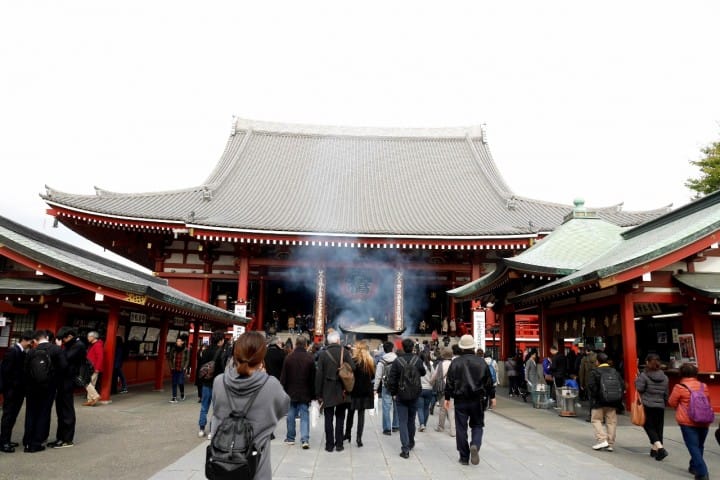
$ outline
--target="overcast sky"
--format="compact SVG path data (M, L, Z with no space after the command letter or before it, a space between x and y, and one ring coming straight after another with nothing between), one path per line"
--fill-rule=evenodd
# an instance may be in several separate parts
M187 1L85 1L0 2L0 158L3 166L0 214L66 240L78 240L63 228L54 229L39 195L46 185L72 193L94 193L93 186L122 193L184 188L202 183L222 154L233 116L279 122L378 127L450 127L486 124L492 156L511 189L518 195L569 204L578 196L594 207L623 204L628 211L686 204L693 194L683 186L686 179L699 173L688 163L701 157L700 148L720 139L719 1L506 1L322 1L191 2Z

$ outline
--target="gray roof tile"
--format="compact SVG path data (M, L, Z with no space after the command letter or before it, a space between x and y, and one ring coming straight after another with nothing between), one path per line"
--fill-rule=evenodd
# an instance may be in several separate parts
M284 125L238 120L221 159L203 184L183 190L139 193L115 193L97 189L97 195L74 195L49 188L43 197L49 204L103 215L142 220L185 223L191 226L248 231L316 234L445 237L465 237L527 235L554 230L573 207L520 197L511 191L500 174L480 130L476 128L436 129L372 129ZM614 206L599 210L600 217L618 225L635 225L658 215L661 211L625 212Z
M104 258L16 223L0 215L0 247L20 254L42 265L49 266L75 277L105 288L117 290L129 294L142 295L161 303L174 306L184 311L187 315L234 323L248 320L243 317L238 316L197 299L169 286L165 280ZM23 286L16 281L15 285L4 285L8 291ZM54 288L55 283L51 282L46 288Z

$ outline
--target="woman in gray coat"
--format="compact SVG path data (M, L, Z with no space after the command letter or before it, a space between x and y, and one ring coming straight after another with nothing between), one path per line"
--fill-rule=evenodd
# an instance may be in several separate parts
M525 361L525 377L528 389L530 391L533 404L536 408L538 407L537 396L537 386L540 382L540 378L538 373L537 362L538 353L536 349L532 349L527 355Z
M668 398L668 378L661 368L660 356L651 352L646 358L644 371L639 374L635 381L635 385L644 406L646 420L644 429L652 446L650 452L650 456L660 461L669 455L663 445L664 413Z
M261 452L255 479L272 479L270 455L270 438L279 420L287 414L290 400L277 378L268 375L262 368L267 346L263 335L258 332L250 331L239 336L234 345L233 352L233 362L228 365L223 373L214 379L212 392L213 410L213 419L211 423L211 436L215 436L215 431L223 419L230 415L232 408L227 393L232 396L232 405L242 411L253 394L257 391L257 395L246 417L253 428L255 442Z

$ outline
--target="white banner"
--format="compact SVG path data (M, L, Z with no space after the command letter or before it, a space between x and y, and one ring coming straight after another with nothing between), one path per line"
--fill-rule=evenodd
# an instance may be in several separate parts
M479 348L486 349L486 315L484 311L480 310L473 311L473 333L476 349Z

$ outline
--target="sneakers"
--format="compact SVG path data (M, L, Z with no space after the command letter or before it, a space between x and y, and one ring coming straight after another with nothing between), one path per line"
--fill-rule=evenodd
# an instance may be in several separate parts
M286 445L287 445L291 446L295 444L295 441L293 440L286 439L282 442Z
M409 457L409 452L403 451L401 451L399 455L401 457L405 459L408 459Z
M210 433L208 433L207 438L208 441L212 440L212 434Z
M180 401L185 401L186 398L184 394L180 397Z
M470 448L470 462L474 465L478 465L479 461L478 447L475 445L471 445Z
M307 442L303 442L302 445L302 449L306 450L309 449L309 443Z
M205 437L205 433L203 429L200 429L198 433L198 437L201 438Z
M464 459L460 459L458 460L461 465L469 465L469 464L468 460Z
M669 455L666 449L665 448L661 448L659 449L658 449L655 456L655 460L657 461L661 461Z
M424 432L426 427L424 426L426 425L420 425L419 427L419 431L422 432Z
M47 445L51 448L66 448L73 447L75 443L71 442L57 441Z
M168 402L173 404L178 403L178 401L176 397L172 397L172 399Z
M592 446L592 449L596 450L600 450L608 447L609 445L610 444L606 441L602 441Z
M95 400L90 400L83 403L82 405L85 406L94 406L98 403L99 399L93 399Z
M611 452L615 451L614 450L613 446L609 445L606 449L606 451Z
M123 394L127 394L128 392L127 388L125 388L119 391L121 392L118 393Z

